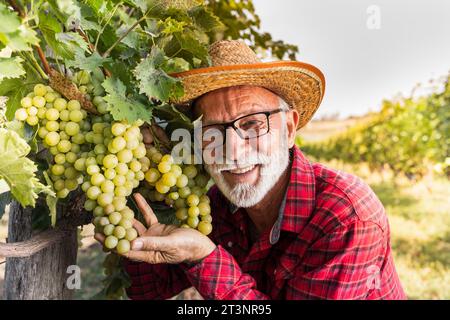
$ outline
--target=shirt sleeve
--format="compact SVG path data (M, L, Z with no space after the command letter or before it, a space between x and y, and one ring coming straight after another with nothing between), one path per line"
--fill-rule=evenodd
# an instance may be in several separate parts
M149 264L142 262L135 262L125 259L124 262L124 267L129 276L130 276L131 284L126 290L128 297L133 300L167 299L173 297L185 289L192 286L191 285L184 272L179 265L165 264Z
M325 235L315 242L307 251L301 264L296 271L294 277L291 281L293 292L293 299L365 299L379 286L381 278L380 274L386 249L386 239L380 227L372 222L357 221L349 225L337 227L334 231Z
M192 266L186 265L182 265L187 277L190 282L198 291L204 299L219 300L262 300L269 299L269 297L256 289L256 281L249 274L243 273L240 267L232 255L228 252L220 245L200 262Z

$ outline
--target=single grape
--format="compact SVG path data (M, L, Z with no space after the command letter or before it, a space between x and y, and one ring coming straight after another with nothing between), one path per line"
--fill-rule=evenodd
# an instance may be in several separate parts
M211 209L209 203L204 202L200 202L198 205L198 207L200 211L200 215L203 216L209 215L211 213Z
M187 186L188 182L188 177L186 175L182 174L177 178L176 186L179 188L182 188Z
M122 218L121 214L118 212L112 212L108 217L110 223L114 225L118 225L120 222Z
M100 173L94 173L91 177L90 181L92 185L99 186L105 181L105 177Z
M124 228L121 226L117 226L114 228L113 235L119 239L121 239L125 237L126 236L126 232L125 228Z
M212 226L210 222L204 221L200 221L197 227L198 231L205 235L207 235L211 233L212 231Z
M28 115L27 110L23 108L20 108L16 110L15 115L15 119L19 120L20 121L25 121L27 119Z
M195 194L190 194L186 199L186 203L191 207L196 206L198 205L200 201L198 196Z
M191 206L188 210L188 215L191 217L195 217L199 216L200 212L199 208L196 206Z
M114 136L120 136L124 134L126 130L126 126L124 124L115 122L117 123L112 124L111 131Z
M70 111L80 110L81 109L81 105L79 101L77 100L71 100L67 102L67 109Z
M30 126L34 126L38 124L39 120L37 116L28 116L27 120L26 121Z
M115 155L111 154L107 155L106 155L103 160L103 166L108 169L113 168L115 168L118 164L118 159Z
M161 161L158 165L158 170L162 173L164 174L165 173L169 172L171 169L171 163L169 162L165 162Z
M130 251L130 242L128 240L124 239L123 239L118 242L116 249L119 254L124 254Z
M137 232L134 228L129 228L131 229L127 229L126 232L125 239L129 241L132 241L138 237L138 233Z
M103 229L103 233L105 236L109 236L112 235L115 229L115 226L113 224L110 224L106 225Z
M197 174L197 170L195 166L193 165L189 165L183 168L183 174L184 174L190 179L194 178Z
M107 237L106 238L104 243L106 248L110 249L114 249L117 245L118 243L118 239L115 237L111 235Z
M179 208L178 210L177 208L175 215L176 213L176 218L181 221L182 221L188 218L188 210L185 208Z
M46 103L46 101L44 97L40 96L36 96L32 98L32 103L35 107L40 108L44 107Z
M198 226L199 222L199 218L195 216L189 216L189 218L187 220L187 224L192 228L196 228Z
M36 86L35 84L33 91L36 96L43 96L47 93L47 89L45 85L41 84L37 84Z
M103 207L107 205L112 203L113 199L113 195L109 193L102 193L97 199L98 204Z
M32 98L29 97L25 97L21 99L20 103L23 108L28 108L32 106L33 105Z

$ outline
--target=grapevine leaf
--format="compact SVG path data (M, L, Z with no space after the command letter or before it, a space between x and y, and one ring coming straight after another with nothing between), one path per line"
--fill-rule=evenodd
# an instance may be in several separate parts
M25 157L30 151L30 147L16 132L5 129L0 129L0 153L2 156L2 160L0 163L0 178L5 180L11 190L11 192L15 199L24 207L30 205L34 207L38 193L45 192L49 194L53 194L50 188L47 187L40 183L35 174L37 170L37 168L33 161Z
M6 58L0 58L0 81L1 81L6 78L18 78L22 76L26 73L23 67L22 66L23 59L17 56L16 57Z
M87 51L88 49L88 44L83 37L79 34L75 32L66 32L64 33L59 33L55 34L55 38L60 42L65 44L70 47L71 46L77 46L83 50L83 51Z
M0 193L0 220L5 212L6 205L7 206L12 200L12 199L10 191L8 191ZM5 184L7 183L3 180L0 180L0 184L5 183ZM1 186L0 188L1 190Z
M112 61L111 58L104 58L100 56L97 52L95 52L91 55L87 57L82 53L78 51L75 55L75 59L73 60L66 60L66 66L69 67L75 67L84 70L92 71L97 68L102 66L107 63Z
M57 213L57 204L58 198L54 195L56 194L47 194L46 197L46 203L49 209L51 219L51 223L52 227L55 227L56 223ZM45 179L48 186L52 186L53 185L51 180L47 173L44 170L43 174Z
M225 27L218 17L214 15L212 11L210 11L207 7L201 6L197 6L188 11L188 13L193 19L194 23L198 25L202 29L206 32L223 30Z
M1 31L3 33L10 33L14 32L19 28L20 24L20 20L17 14L14 12L8 9L8 8L4 3L0 3L0 20L2 24Z
M28 27L24 25L20 25L18 29L14 33L4 34L0 37L0 41L9 47L13 52L20 51L32 51L30 44L35 45L39 44L39 39L38 39L35 31Z
M147 57L137 65L134 71L134 75L139 82L140 93L145 93L150 98L155 98L162 101L167 101L169 97L175 95L179 96L183 93L180 87L182 88L181 82L179 80L167 75L160 67L164 65L166 57L162 51L155 46Z
M107 78L102 84L107 94L103 99L109 104L108 109L115 120L119 121L122 120L126 120L131 123L139 119L144 120L142 121L150 122L152 113L146 106L139 102L126 96L126 87L119 79L115 78Z
M8 95L8 93L14 90L21 85L23 81L17 78L12 78L14 79L2 79L4 80L0 82L0 96L4 96Z
M195 36L193 32L187 31L181 33L174 33L170 42L165 46L164 50L169 57L180 57L184 59L189 62L193 67L195 64L194 59L196 58L201 60L205 65L209 65L207 46L198 40L200 38Z
M63 32L62 27L56 18L50 14L45 14L42 10L39 14L39 28L46 42L54 52L57 55L65 59L73 60L74 56L74 49L77 50L73 46L72 49L66 44L61 42L56 39L56 34Z

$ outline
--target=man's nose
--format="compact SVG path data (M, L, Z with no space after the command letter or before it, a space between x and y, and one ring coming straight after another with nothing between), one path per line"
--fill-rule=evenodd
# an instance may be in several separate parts
M229 126L226 131L225 155L226 160L233 162L233 163L241 161L247 147L247 140L240 137L236 130Z

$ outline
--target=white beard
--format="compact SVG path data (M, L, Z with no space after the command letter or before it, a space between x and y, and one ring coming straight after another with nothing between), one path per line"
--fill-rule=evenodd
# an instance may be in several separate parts
M239 207L246 208L251 207L259 203L274 186L278 181L289 165L289 150L287 142L287 130L283 130L282 138L278 146L278 150L273 150L270 157L258 152L255 157L245 160L245 163L239 163L231 165L223 164L204 164L205 169L213 179L219 189L230 202ZM225 180L221 171L247 167L253 164L259 164L259 177L256 183L253 185L246 183L238 183L231 187Z

